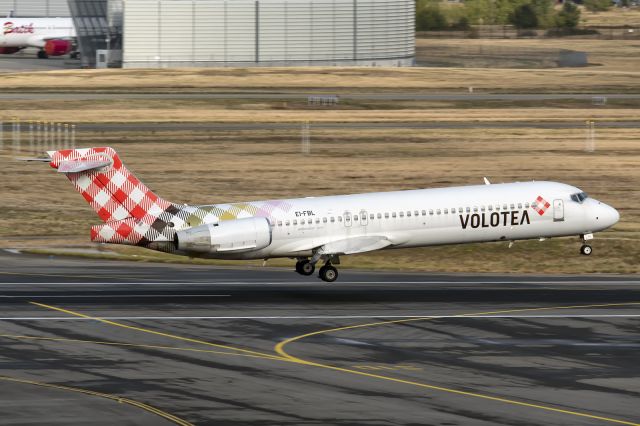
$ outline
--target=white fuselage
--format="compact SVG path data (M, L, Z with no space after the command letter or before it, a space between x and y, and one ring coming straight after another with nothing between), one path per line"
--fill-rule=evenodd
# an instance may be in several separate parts
M77 37L71 18L10 18L4 18L2 27L0 30L0 47L8 47L21 48L30 47L43 48L47 40L56 39L68 39Z
M313 249L341 241L359 241L364 237L379 238L391 242L383 248L403 248L450 244L545 238L588 234L606 229L618 221L619 213L611 207L591 198L576 202L571 196L581 192L577 187L555 182L528 182L375 193L282 200L292 207L287 212L277 211L268 217L271 228L271 243L264 249L243 253L210 253L204 257L236 259L262 259L274 257L310 256Z

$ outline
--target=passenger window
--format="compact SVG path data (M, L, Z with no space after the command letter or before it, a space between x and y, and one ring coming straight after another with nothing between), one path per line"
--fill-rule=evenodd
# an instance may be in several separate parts
M470 207L466 207L466 212L469 213L471 212L471 208Z
M419 216L419 211L417 210L414 211L414 216Z
M463 207L459 207L458 209L458 213L463 213L463 209L464 211Z
M537 203L536 202L532 202L531 205L532 208L536 208L537 207Z
M389 218L389 214L390 213L386 212L385 211L384 216L387 220Z
M297 225L297 220L294 219L292 223L294 226Z
M382 218L382 214L381 213L377 213L377 218L380 219Z
M529 208L530 206L529 202L526 202L525 204L525 208Z
M358 221L359 217L358 215L354 215L353 218L354 221Z
M277 221L277 226L282 226L283 222L281 221Z
M338 216L337 218L338 222L342 222L342 216Z
M522 203L518 203L518 209L522 209Z
M515 205L514 204L510 204L510 209L513 210L515 209Z
M434 213L434 212L431 208L429 211L429 215L433 215Z
M315 223L318 224L320 223L320 218L316 218Z
M485 212L485 206L481 206L480 208L481 212Z
M436 210L437 215L440 215L441 214L441 210L439 209Z
M508 208L507 204L503 204L502 208L504 209L502 210L507 210Z
M496 205L495 207L496 211L500 211L500 205Z
M327 218L325 217L323 217L322 221L324 222L322 223L327 223Z
M304 225L305 223L305 219L301 219L300 222L301 225Z
M407 217L411 217L412 213L411 215L411 211L407 211Z
M285 225L288 226L290 225L290 221L288 220L286 220Z
M426 216L426 212L427 214L426 210L422 210L422 216Z
M400 218L404 217L404 212L399 212L399 217L402 217Z
M396 218L396 212L392 212L392 218Z
M488 206L488 211L492 211L493 210L493 206L491 205Z
M330 222L333 223L335 222L335 217L330 217Z
M478 212L478 207L476 206L474 206L473 209L474 212Z
M369 220L373 220L375 217L375 215L374 214L370 214L369 218L371 219Z
M444 214L448 214L448 208L445 208L444 210Z

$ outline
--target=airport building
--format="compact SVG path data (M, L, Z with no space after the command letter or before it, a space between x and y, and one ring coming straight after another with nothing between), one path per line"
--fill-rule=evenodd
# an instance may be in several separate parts
M67 0L0 0L0 14L4 19L9 13L13 13L14 16L23 17L69 17L70 15Z
M132 68L235 66L311 66L315 65L410 66L414 64L415 42L415 0L102 0L68 0L79 38L79 44L84 66L104 65Z

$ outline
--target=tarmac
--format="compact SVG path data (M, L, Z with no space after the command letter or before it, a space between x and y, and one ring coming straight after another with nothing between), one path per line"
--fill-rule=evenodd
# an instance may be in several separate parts
M640 424L640 277L595 275L575 276L536 276L379 272L342 270L339 281L330 285L283 268L239 268L147 263L29 255L0 250L0 414L3 424L256 425L561 425Z

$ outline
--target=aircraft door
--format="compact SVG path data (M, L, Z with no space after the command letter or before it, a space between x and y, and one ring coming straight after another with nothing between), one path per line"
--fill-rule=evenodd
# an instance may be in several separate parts
M343 214L343 218L345 227L351 227L352 223L352 219L351 214L350 212L346 212Z
M553 201L553 217L554 221L564 221L564 207L563 200L561 199L557 199Z
M367 226L368 224L368 219L367 212L363 210L360 213L360 225L363 226Z

